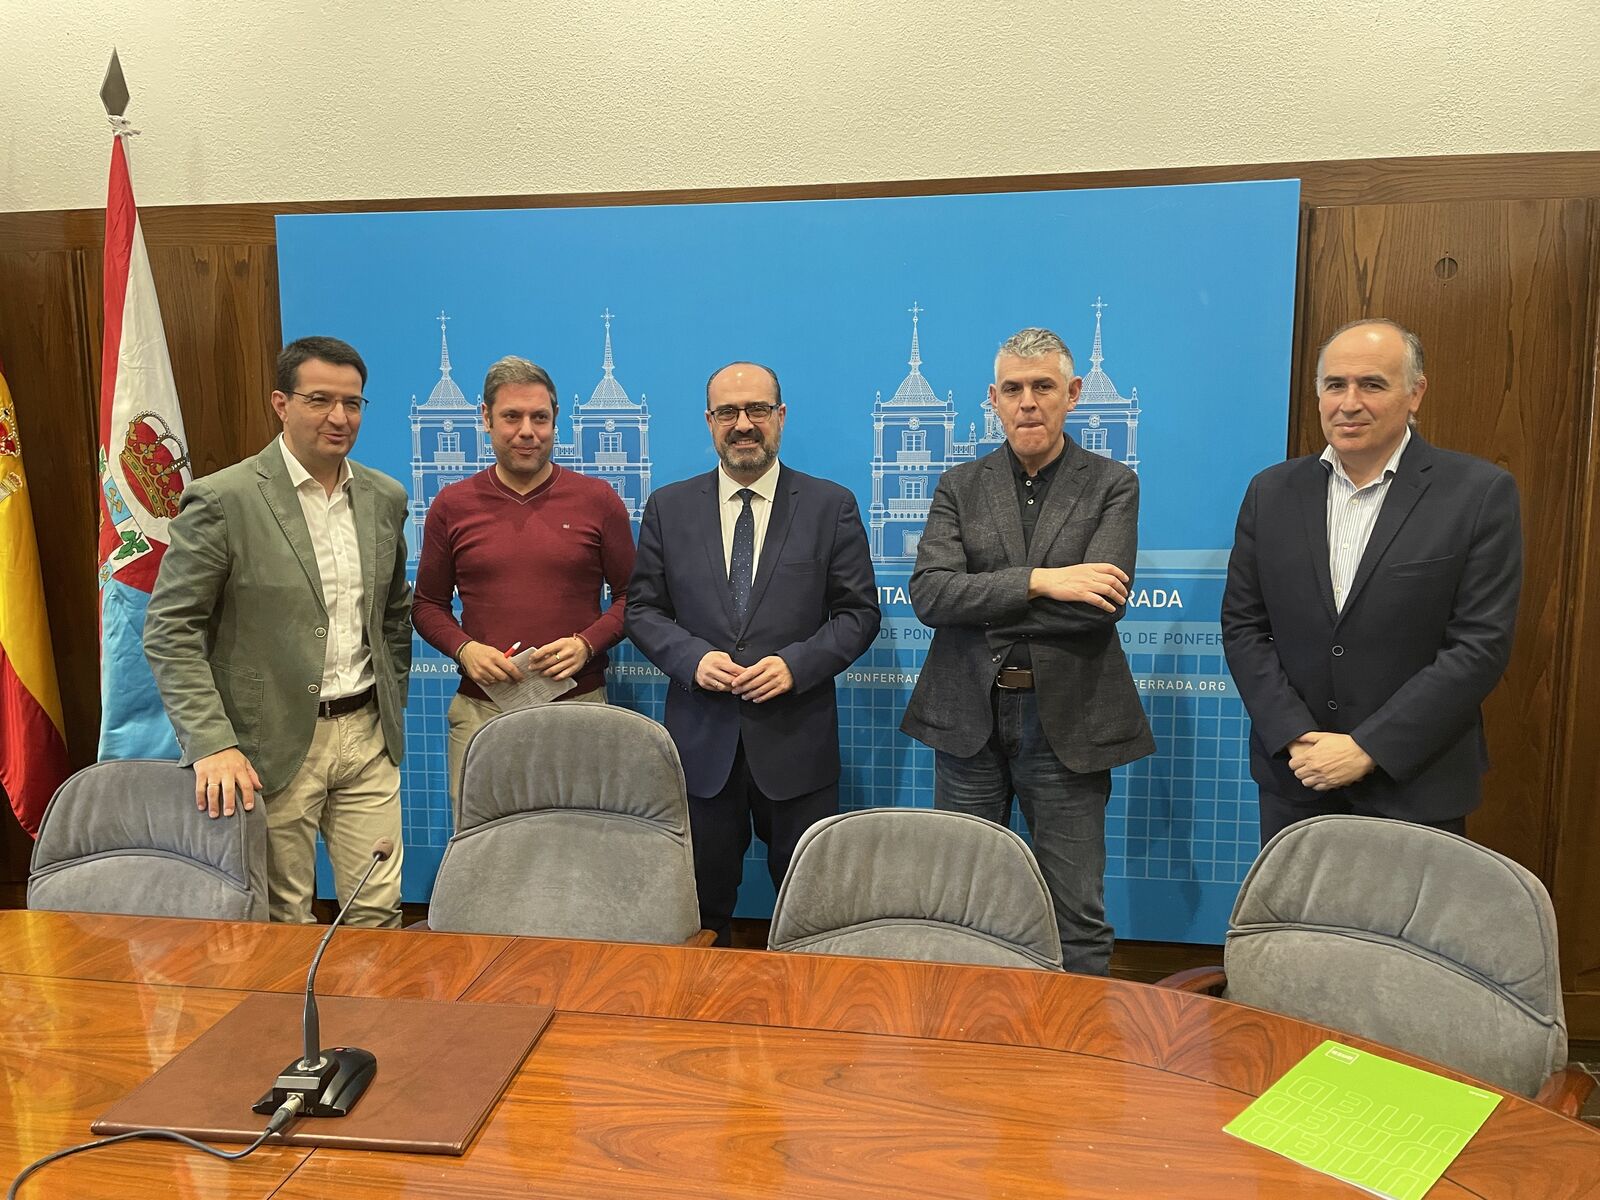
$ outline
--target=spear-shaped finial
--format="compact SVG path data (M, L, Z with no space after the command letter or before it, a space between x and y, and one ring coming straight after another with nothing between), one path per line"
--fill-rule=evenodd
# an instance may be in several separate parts
M130 99L130 95L117 52L114 48L100 91L100 97L116 136L123 137L138 133L130 125L125 115Z
M114 48L99 94L109 117L118 118L125 116L130 96L117 52Z

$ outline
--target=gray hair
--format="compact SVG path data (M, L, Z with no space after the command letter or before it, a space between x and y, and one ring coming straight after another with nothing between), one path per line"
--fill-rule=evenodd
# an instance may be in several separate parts
M492 413L498 390L504 385L540 385L546 388L550 396L553 416L559 412L558 393L551 377L545 369L525 358L512 355L503 357L494 363L487 372L482 393L485 410Z
M1392 319L1380 317L1368 317L1350 321L1337 328L1319 345L1316 362L1316 391L1321 392L1326 349L1335 339L1352 330L1365 327L1378 327L1391 329L1399 335L1403 344L1403 385L1407 391L1412 390L1424 375L1424 351L1420 338L1414 332Z
M1074 361L1070 350L1061 338L1051 330L1038 327L1028 327L1017 332L1004 341L999 348L995 360L995 368L997 373L1000 360L1005 357L1031 359L1054 354L1058 356L1060 368L1064 376L1070 380L1074 375Z

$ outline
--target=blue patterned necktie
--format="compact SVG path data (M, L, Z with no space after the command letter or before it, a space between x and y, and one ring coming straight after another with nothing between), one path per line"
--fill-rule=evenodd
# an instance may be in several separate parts
M737 619L741 626L747 617L753 580L754 552L754 520L751 503L755 494L750 488L742 488L734 494L744 503L735 523L729 572L729 587Z

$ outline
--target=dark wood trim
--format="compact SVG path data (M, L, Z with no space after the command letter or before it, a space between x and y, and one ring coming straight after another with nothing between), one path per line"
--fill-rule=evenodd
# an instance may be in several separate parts
M1301 179L1303 204L1311 206L1483 199L1544 199L1600 195L1600 150L1574 152L1330 160L1054 173L1028 175L645 191L341 200L141 207L141 221L148 245L206 242L234 244L275 244L274 217L281 214L605 206L857 198L1217 183L1286 178ZM47 250L99 244L103 236L103 208L0 213L0 249Z

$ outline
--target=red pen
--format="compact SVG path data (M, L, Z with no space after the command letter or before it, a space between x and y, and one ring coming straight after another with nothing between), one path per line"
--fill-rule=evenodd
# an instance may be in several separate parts
M507 657L509 657L517 652L520 648L521 642L517 640L505 653Z

